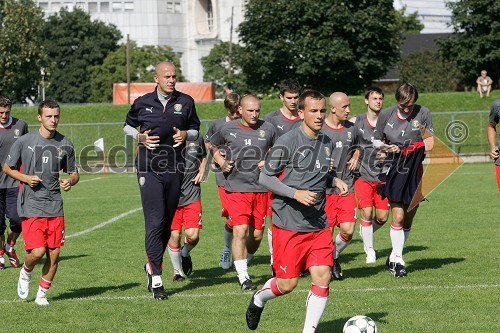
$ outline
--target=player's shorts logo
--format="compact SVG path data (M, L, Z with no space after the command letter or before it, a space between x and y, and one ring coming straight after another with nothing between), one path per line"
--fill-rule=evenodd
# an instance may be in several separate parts
M139 180L139 184L140 186L144 186L145 182L145 177L140 177Z

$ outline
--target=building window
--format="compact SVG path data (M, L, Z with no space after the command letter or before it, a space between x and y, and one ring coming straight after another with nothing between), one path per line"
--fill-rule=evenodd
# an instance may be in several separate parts
M75 7L75 8L79 8L80 9L85 10L85 7L86 3L84 2L76 2Z
M43 11L48 11L49 7L49 6L48 2L41 2L40 1L39 6Z
M51 6L51 11L54 12L59 12L59 11L61 7L61 3L59 2L53 2Z
M121 12L123 9L123 3L121 2L112 2L112 11L115 12Z
M63 8L64 7L65 7L69 10L67 11L72 11L74 7L74 3L70 2L64 2Z
M182 6L180 2L175 2L174 5L174 12L177 13L182 13Z
M213 1L209 0L207 2L207 18L208 28L209 32L213 32L214 17L213 12L212 2Z
M100 11L103 12L109 12L110 10L110 6L109 2L101 2Z
M132 2L125 2L124 5L124 10L127 11L133 11L134 9L134 3Z
M98 12L98 3L96 2L89 2L88 5L88 12L90 13L94 13Z
M166 5L167 13L173 13L174 11L174 3L172 2L167 2Z

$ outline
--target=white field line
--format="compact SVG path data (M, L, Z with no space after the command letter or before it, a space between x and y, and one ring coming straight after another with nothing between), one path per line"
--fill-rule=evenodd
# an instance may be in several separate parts
M95 178L88 179L82 180L81 180L77 183L82 183L89 182L102 179L105 177L97 177Z
M65 236L65 238L68 238L80 236L91 232L101 228L107 225L115 222L123 218L140 210L142 210L142 206L128 211L114 217L106 221L92 227L76 233L69 235Z
M400 291L417 290L446 289L450 290L469 289L493 289L500 288L500 284L474 284L470 285L465 285L443 286L433 285L421 286L423 285L415 286L389 287L371 288L360 288L332 289L332 293L356 293L377 292ZM177 293L169 296L169 297L190 298L209 298L233 296L244 295L250 295L254 292L239 292L231 292L215 293L211 292L203 293ZM101 301L124 300L128 300L151 299L151 295L134 296L106 296L98 297L94 296L69 298L64 300L71 301ZM5 300L0 299L0 303L12 303L25 302L22 300ZM293 293L308 293L310 289L301 289L299 290L294 290Z

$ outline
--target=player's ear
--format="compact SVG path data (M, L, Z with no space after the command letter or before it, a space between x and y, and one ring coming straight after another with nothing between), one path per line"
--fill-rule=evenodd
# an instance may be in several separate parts
M40 114L37 114L37 119L40 123L42 119Z

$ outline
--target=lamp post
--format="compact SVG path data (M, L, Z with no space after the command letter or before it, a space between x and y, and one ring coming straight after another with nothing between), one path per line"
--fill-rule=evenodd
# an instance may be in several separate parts
M45 88L44 84L45 72L45 68L43 67L42 66L40 70L41 76L41 85L42 101L46 100L45 99Z

